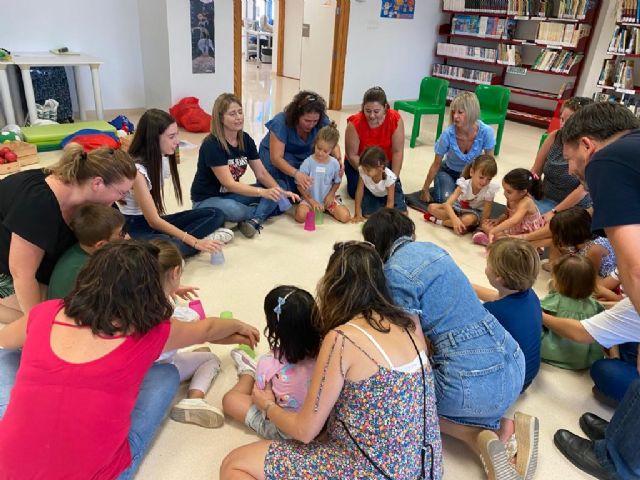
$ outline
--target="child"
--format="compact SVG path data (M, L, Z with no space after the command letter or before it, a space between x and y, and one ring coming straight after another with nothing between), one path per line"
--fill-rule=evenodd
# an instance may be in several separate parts
M319 131L314 144L314 153L305 159L300 167L300 171L313 179L310 189L305 191L299 184L298 187L303 199L298 205L295 212L295 218L297 222L304 223L307 213L311 210L320 212L325 211L344 224L350 220L350 211L342 204L341 197L335 194L341 184L340 163L330 155L335 148L339 140L339 132L333 124L324 127Z
M499 185L490 182L497 172L497 166L493 155L481 154L474 161L466 166L457 182L456 188L444 204L433 203L428 206L428 212L424 214L424 219L453 229L455 233L462 235L472 228L480 224L489 218L495 194L499 189Z
M396 190L397 176L386 166L388 162L384 150L377 146L373 146L368 148L362 153L358 170L360 175L355 197L355 210L352 222L357 223L361 222L380 208L395 208L403 212L408 211L400 189Z
M502 183L504 192L507 202L507 208L505 213L496 219L485 220L481 227L484 232L477 232L473 237L473 242L480 245L487 245L495 239L508 235L518 235L532 232L544 226L545 222L533 200L541 198L541 181L529 171L523 168L517 168L506 174Z
M209 428L217 428L222 426L224 422L224 416L221 411L204 400L205 395L221 369L221 360L206 347L197 351L183 352L171 351L162 353L158 359L157 363L171 363L177 368L181 382L191 378L187 398L181 400L171 409L170 416L173 420L185 423L190 423ZM187 322L200 320L198 313L187 307L176 306L172 300L180 289L180 281L184 265L184 261L179 249L171 242L164 240L152 240L149 242L159 249L158 260L160 265L162 278L162 285L167 296L174 306L172 318Z
M574 207L559 212L551 219L550 226L553 246L561 253L576 253L586 257L590 260L598 274L595 293L604 300L613 301L621 300L622 296L606 287L615 286L616 282L611 278L616 269L616 257L608 238L595 236L591 231L591 216L587 210L578 207Z
M69 226L79 242L68 249L57 262L50 278L47 299L62 299L72 290L79 272L87 262L91 255L109 241L125 238L126 234L123 230L125 219L119 211L109 206L96 204L85 204L77 209Z
M539 299L532 288L540 269L540 260L536 249L528 242L522 239L504 238L490 244L485 272L489 282L497 291L476 285L472 285L477 295L484 302L484 306L499 321L518 343L525 356L525 375L523 392L527 389L539 371L542 324L542 312Z
M239 349L232 350L231 355L236 365L239 377L237 383L223 398L223 409L226 414L239 421L244 423L266 439L276 440L290 438L269 421L264 414L252 402L252 393L255 383L262 391L269 383L276 397L277 404L288 411L298 411L304 402L320 346L320 335L313 322L317 306L312 296L307 291L291 286L279 286L270 291L265 298L264 308L267 325L265 329L271 352L259 359L257 367L252 359L243 351Z
M558 317L571 318L577 321L589 318L604 310L603 306L591 297L596 281L596 271L592 263L585 257L573 254L561 256L552 268L552 291L540 301L545 312ZM595 361L604 357L602 347L595 343L587 345L564 339L551 331L545 331L542 338L541 355L543 361L552 365L562 368L576 370L589 368Z

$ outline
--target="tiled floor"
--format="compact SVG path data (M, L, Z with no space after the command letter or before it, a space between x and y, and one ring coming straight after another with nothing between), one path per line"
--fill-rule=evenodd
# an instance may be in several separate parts
M249 241L240 235L225 249L226 264L219 266L210 265L206 256L188 261L183 280L184 284L200 286L202 300L207 314L215 315L224 310L232 310L235 316L253 324L262 330L264 324L262 305L265 294L275 285L287 283L314 291L335 241L360 238L360 225L342 225L328 218L315 232L307 232L288 214L267 222L261 235ZM569 372L543 365L541 372L526 394L521 397L511 411L520 410L541 417L539 466L536 479L572 479L586 478L560 455L552 444L553 433L560 427L578 431L578 418L583 411L592 411L609 419L612 412L592 399L590 379L587 372ZM230 450L258 438L243 426L230 420L222 429L211 430L167 420L161 429L137 476L141 480L172 479L217 479L220 462ZM282 109L297 90L297 81L271 78L267 65L259 70L250 65L245 74L245 127L258 144L264 134L264 122ZM410 216L416 222L418 240L435 242L448 250L472 282L489 285L484 276L485 258L483 249L472 244L469 237L457 237L450 230L425 223L417 212L411 211ZM499 178L514 167L528 167L532 164L542 130L507 121L501 154L498 159ZM435 117L428 117L422 120L423 129L417 147L409 150L407 138L402 176L405 193L419 189L433 157ZM457 441L445 437L445 480L485 479L480 463ZM220 408L222 395L236 381L236 374L228 352L230 348L221 346L214 349L223 361L223 369L206 398ZM180 170L183 190L188 193L195 170L198 149L182 150ZM341 133L352 110L328 113L338 123ZM548 274L542 271L535 287L540 296L545 293ZM199 145L204 135L185 134L181 137ZM171 212L178 209L169 190L166 194ZM407 133L411 130L412 119L404 115ZM263 344L257 348L261 354L267 347ZM53 154L47 154L47 161L53 161ZM352 210L353 202L346 203ZM504 201L500 194L497 201Z

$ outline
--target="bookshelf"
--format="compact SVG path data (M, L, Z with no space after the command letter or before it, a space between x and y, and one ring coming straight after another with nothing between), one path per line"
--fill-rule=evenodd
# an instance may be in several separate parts
M591 40L592 27L600 7L600 0L442 0L442 12L449 16L449 23L440 26L439 32L440 40L436 46L435 61L432 67L432 75L447 78L451 85L448 98L452 98L461 91L472 90L479 82L508 86L512 92L507 118L548 128L558 101L570 97L579 81L584 65L584 59ZM640 23L638 29L638 62L640 66Z
M598 91L594 95L594 99L598 101L610 101L625 105L635 113L640 116L640 86L636 85L640 76L640 6L637 0L626 0L619 3L616 15L616 25L607 49L606 54L596 86Z

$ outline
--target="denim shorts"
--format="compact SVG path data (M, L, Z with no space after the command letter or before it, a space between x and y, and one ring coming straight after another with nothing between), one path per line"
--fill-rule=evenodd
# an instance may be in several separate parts
M518 397L523 387L525 371L525 363L524 356L518 344L493 316L488 314L482 321L461 327L439 335L431 339L434 350L432 359L438 415L456 423L490 429L499 428L501 418Z
M268 419L266 417L264 413L254 405L251 405L245 417L245 424L252 429L262 437L271 440L285 440L291 438L282 432Z
M483 211L480 209L474 208L470 206L463 206L460 201L456 200L452 207L457 216L461 216L465 214L474 214L477 218L475 223L479 223L482 216ZM463 205L467 205L466 203Z

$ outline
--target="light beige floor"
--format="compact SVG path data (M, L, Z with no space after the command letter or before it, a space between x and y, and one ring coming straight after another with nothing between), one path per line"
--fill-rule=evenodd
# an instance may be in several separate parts
M268 221L261 235L250 241L239 234L225 249L226 264L212 267L204 255L187 262L183 283L200 287L202 301L208 315L215 315L224 310L231 310L237 317L253 324L262 330L264 323L262 304L265 294L277 284L293 284L314 292L335 241L360 238L360 225L341 225L329 218L314 232L307 232L287 214ZM558 453L551 442L556 429L565 427L578 432L578 418L583 411L592 411L608 419L612 411L598 404L591 395L591 383L587 372L569 372L543 365L541 372L527 393L519 399L510 412L519 410L541 417L539 466L536 479L577 479L585 477ZM143 480L169 479L182 480L217 479L220 462L231 449L258 439L246 427L230 420L219 430L211 430L167 420L162 427L136 478ZM272 80L268 66L259 70L251 65L245 75L245 127L258 144L264 134L264 122L282 109L297 89L297 82L285 79ZM473 245L468 237L458 237L445 228L425 223L417 212L410 210L410 216L416 222L418 240L431 241L447 249L472 282L488 285L484 275L485 257L483 248ZM532 163L542 130L507 121L501 154L498 159L499 178L514 167L529 167ZM414 149L406 148L402 177L405 193L419 189L433 156L435 117L428 117L422 120L423 127L418 146ZM445 437L445 480L485 479L480 463L457 441ZM214 351L222 358L223 368L206 399L220 408L222 395L235 383L236 375L229 353L230 347L215 346ZM197 162L197 149L182 150L180 172L187 209L190 186ZM347 117L353 110L328 113L343 133ZM535 287L540 296L545 293L548 274L542 271ZM181 137L199 145L204 136L185 133ZM170 192L166 192L171 212L179 210ZM412 124L411 118L403 114L408 133ZM265 342L258 347L258 353L265 353ZM46 161L52 161L56 154L46 154ZM505 202L500 193L497 200Z

